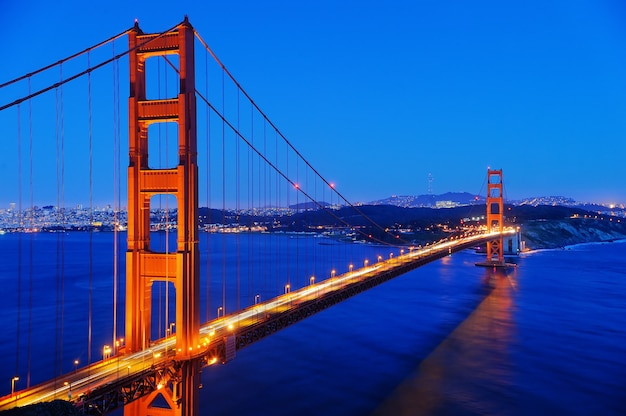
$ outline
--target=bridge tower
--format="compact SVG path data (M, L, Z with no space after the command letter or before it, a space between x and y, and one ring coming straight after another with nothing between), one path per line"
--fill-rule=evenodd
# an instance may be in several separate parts
M200 337L198 218L198 182L194 55L194 30L186 18L177 28L164 34L143 34L137 23L129 34L130 66L128 199L128 249L126 257L126 351L133 352L148 349L151 336L152 283L156 281L173 282L176 294L176 358L181 364L172 384L125 406L125 415L164 414L162 407L150 408L159 393L171 407L169 414L182 415L198 414L197 389L199 382L199 363L192 357ZM176 252L160 253L150 251L150 197L159 194L176 196L178 212ZM146 93L146 59L178 53L180 89L176 97L163 99L148 99ZM148 127L153 123L177 122L178 126L178 164L175 168L151 169L148 164Z
M498 170L488 169L488 179L486 205L487 205L487 228L488 232L494 231L503 232L503 209L504 211L503 194L502 169ZM492 263L497 265L504 264L503 238L501 235L499 239L487 242L487 263Z

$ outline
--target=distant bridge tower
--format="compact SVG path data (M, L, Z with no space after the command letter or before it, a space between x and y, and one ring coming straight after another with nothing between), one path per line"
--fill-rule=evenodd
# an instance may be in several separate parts
M494 170L488 169L488 179L486 205L487 205L487 229L489 232L494 231L503 232L503 212L504 208L503 199L503 193L502 170ZM503 238L502 236L498 239L487 242L487 263L504 264Z
M197 392L196 387L199 383L199 364L192 357L199 340L200 319L199 293L198 204L198 183L193 29L186 17L184 22L173 31L163 34L143 34L137 23L129 35L130 67L129 131L128 206L128 248L126 260L126 350L132 352L148 349L151 336L151 323L152 283L156 281L173 282L176 294L176 360L182 364L166 386L125 406L125 415L173 414L178 415L198 415ZM150 198L158 194L174 195L177 200L178 215L176 252L158 253L150 250ZM159 56L179 54L180 91L174 98L146 99L146 59ZM175 168L151 169L148 165L148 128L152 123L178 122L178 164ZM164 398L171 409L151 408L152 403L159 394Z

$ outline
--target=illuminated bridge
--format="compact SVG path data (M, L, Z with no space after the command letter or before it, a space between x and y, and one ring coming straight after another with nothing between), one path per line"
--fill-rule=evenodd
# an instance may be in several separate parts
M15 320L15 336L3 343L15 346L15 357L2 357L3 377L11 381L11 392L0 399L0 410L58 399L69 400L86 413L101 414L123 406L127 415L170 414L197 415L201 367L234 360L237 350L361 292L422 265L462 250L487 244L487 267L504 267L504 242L519 231L504 226L502 170L488 170L485 222L448 228L446 238L422 246L396 230L378 224L320 175L264 113L186 20L161 33L145 34L136 26L67 58L0 85L0 113L7 135L17 146L8 150L17 178L7 189L14 201L1 219L3 236L15 236L15 255L3 274L15 284L16 298L7 303L6 319ZM46 354L37 355L34 327L45 327L52 327ZM304 244L301 236L324 236L328 249ZM375 246L381 254L361 259L354 246ZM130 84L128 104L122 104L122 79L127 73ZM52 246L39 244L42 231L55 231ZM212 243L232 237L232 251ZM98 245L102 238L109 238L112 255ZM39 303L55 304L48 313L40 313ZM81 280L80 305L72 288ZM51 291L36 278L49 275ZM76 244L70 229L83 236L83 243ZM46 255L53 260L45 267L37 262ZM76 198L90 204L71 208ZM122 163L122 149L128 148L129 158ZM95 200L113 201L104 209ZM102 296L102 285L112 290ZM47 198L52 205L39 206Z

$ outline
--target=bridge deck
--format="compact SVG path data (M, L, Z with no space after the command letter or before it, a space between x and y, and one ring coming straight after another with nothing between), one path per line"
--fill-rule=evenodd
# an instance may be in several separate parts
M232 359L236 351L281 329L354 295L399 275L450 254L499 238L500 233L494 232L473 235L434 244L385 260L310 285L208 322L200 328L202 345L198 345L194 358L201 360L204 366ZM0 399L0 410L58 399L71 400L78 405L93 406L98 412L122 405L162 386L163 380L169 380L181 363L177 359L175 335L155 342L149 349L127 355L117 355L35 386ZM505 230L504 235L514 234L516 230Z

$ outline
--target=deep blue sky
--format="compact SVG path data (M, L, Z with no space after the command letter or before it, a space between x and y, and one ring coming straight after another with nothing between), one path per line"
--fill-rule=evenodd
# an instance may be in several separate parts
M136 17L145 32L159 32L176 24L187 14L192 24L244 87L302 154L352 201L368 201L393 195L426 194L428 173L434 175L433 192L458 191L479 192L488 166L504 169L507 197L513 199L545 195L564 195L583 201L626 203L626 6L619 0L498 2L494 1L381 1L226 1L222 2L106 1L23 2L0 0L4 61L0 75L0 83L66 56L131 27Z

